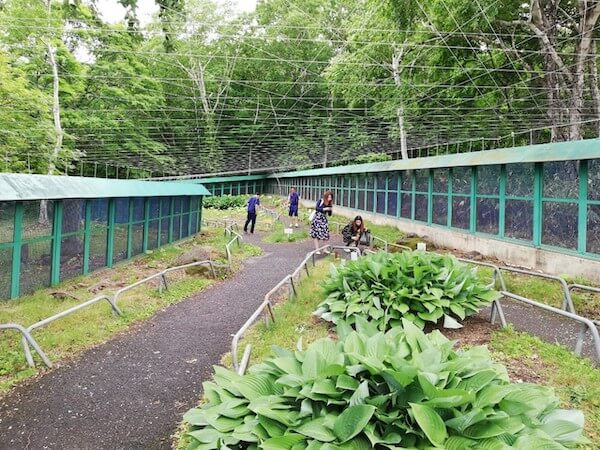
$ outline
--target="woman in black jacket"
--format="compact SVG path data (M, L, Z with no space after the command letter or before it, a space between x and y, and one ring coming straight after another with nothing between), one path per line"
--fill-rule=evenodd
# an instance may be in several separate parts
M358 247L363 234L368 231L364 226L364 222L361 216L356 216L354 220L345 226L342 232L343 239L346 246L354 245ZM345 250L348 252L349 250Z

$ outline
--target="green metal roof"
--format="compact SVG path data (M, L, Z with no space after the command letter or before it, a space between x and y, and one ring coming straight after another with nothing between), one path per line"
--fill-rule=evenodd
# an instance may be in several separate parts
M173 182L158 182L135 180L124 180L63 176L33 175L25 174L0 173L0 201L81 198L145 197L166 196L210 196L210 192L202 184Z
M384 162L332 167L300 171L271 174L268 178L282 178L331 175L381 172L435 168L500 164L591 159L600 159L600 138L578 141L536 145L466 153L445 155L423 158L417 158Z

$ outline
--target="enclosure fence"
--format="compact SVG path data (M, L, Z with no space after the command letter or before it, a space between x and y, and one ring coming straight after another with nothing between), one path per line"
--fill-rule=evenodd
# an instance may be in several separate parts
M14 298L77 276L86 274L103 267L111 267L116 263L187 237L200 231L201 221L202 196L174 196L170 197L136 197L114 198L14 201L0 202L0 298Z

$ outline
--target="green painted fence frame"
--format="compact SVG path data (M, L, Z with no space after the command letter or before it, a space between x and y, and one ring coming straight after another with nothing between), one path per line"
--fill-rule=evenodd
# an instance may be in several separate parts
M587 229L590 207L597 206L600 210L600 159L589 160L482 165L467 167L433 168L354 175L287 177L271 183L270 192L285 195L291 187L298 187L302 198L315 201L325 189L331 189L336 195L336 204L353 209L414 221L434 227L446 228L533 247L600 260L600 254L589 250ZM548 237L553 235L543 229L550 223L548 210L566 208L574 210L574 214L561 214L559 222L565 220L571 224L576 224L572 245L550 242ZM513 230L508 228L507 207L514 205L521 201L522 209L530 211L531 229L525 234L531 237L517 237ZM577 170L577 177L567 183L578 185L570 193L561 195L548 194L554 185L560 185L561 180L551 180L544 170L550 167L555 173L564 167L564 176L570 171ZM508 175L516 169L527 169L529 182L528 193L518 195L509 190L513 177ZM469 202L469 213L466 224L460 226L452 215L456 202ZM495 211L491 229L482 228L483 219L478 216L478 211L481 207L483 212ZM405 214L402 205L409 197L411 202L410 215ZM390 198L398 203L393 214L388 209ZM442 205L445 209L439 215L433 204ZM434 221L434 217L445 215L444 220ZM389 189L390 181L397 185L397 189ZM382 193L386 208L378 206L382 198ZM590 194L590 186L594 186L594 199ZM593 183L589 173L593 166Z
M46 235L27 237L23 235L25 204L40 204L35 200L5 202L1 205L10 205L12 217L1 217L2 220L12 224L12 237L9 243L0 241L0 250L10 255L10 262L6 267L2 267L3 274L9 281L6 285L6 291L0 284L0 298L17 298L23 293L21 272L22 268L21 256L24 246L45 243L50 243L49 278L44 285L34 285L35 289L55 285L69 278L61 276L62 257L61 252L63 239L73 237L81 239L83 248L81 269L76 275L85 275L90 273L91 242L95 232L106 234L105 267L111 267L116 263L114 254L116 222L116 208L117 198L105 199L107 206L106 220L100 223L93 220L93 202L103 199L73 199L52 201L52 230ZM188 237L201 230L201 220L202 196L169 197L169 209L163 215L161 197L128 197L128 222L117 224L122 227L127 227L127 259L149 250L149 237L151 222L156 222L157 233L156 242L151 245L155 248ZM64 205L69 201L79 201L82 208L83 222L75 231L63 232ZM161 224L165 219L169 223L168 242L161 242ZM135 230L141 229L141 249L134 246ZM158 217L151 217L151 203L158 200ZM178 213L173 212L176 200L180 204ZM172 230L175 219L179 224L178 230ZM139 212L135 210L136 206L141 208Z

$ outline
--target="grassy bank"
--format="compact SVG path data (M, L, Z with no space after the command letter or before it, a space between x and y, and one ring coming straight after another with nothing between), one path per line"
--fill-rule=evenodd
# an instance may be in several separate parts
M509 366L519 365L527 368L534 377L532 381L555 388L562 401L565 408L572 408L581 409L585 415L585 428L587 435L594 443L591 448L600 448L600 370L587 359L578 357L565 347L555 345L542 341L536 337L508 328L494 333L489 345L495 358Z

